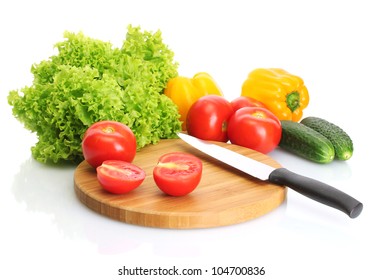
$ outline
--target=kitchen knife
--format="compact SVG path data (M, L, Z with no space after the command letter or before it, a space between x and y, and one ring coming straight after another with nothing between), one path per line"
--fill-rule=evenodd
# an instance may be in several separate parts
M275 168L220 146L208 141L202 140L183 133L178 133L178 136L184 141L195 148L208 155L239 170L259 179L263 180L267 180L272 183L283 186L287 186L303 195L326 205L337 209L345 213L351 218L356 218L362 212L363 204L347 194L335 188L317 180L294 173L285 168Z

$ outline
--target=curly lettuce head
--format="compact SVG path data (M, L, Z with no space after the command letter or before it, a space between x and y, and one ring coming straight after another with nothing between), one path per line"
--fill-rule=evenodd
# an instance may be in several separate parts
M76 34L68 32L63 33L66 40L55 45L58 50L58 54L46 60L32 66L31 72L34 76L33 85L24 87L21 91L14 90L9 93L8 102L13 108L13 114L28 129L37 134L38 141L32 149L32 154L35 159L41 162L50 162L69 161L78 162L83 159L81 144L83 135L88 127L95 122L103 120L112 120L124 123L130 127L136 136L138 150L148 144L155 143L164 138L174 138L181 127L177 108L171 100L162 94L168 80L173 77L177 76L177 63L173 62L174 53L162 42L161 32L152 33L145 31L141 31L139 27L129 26L126 38L121 48L115 48L109 43L87 37L81 32Z

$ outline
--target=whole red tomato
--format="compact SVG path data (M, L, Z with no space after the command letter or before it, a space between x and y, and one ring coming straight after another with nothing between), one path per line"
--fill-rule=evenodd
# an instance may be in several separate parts
M281 139L282 129L279 119L271 112L265 108L253 107L246 107L240 109L233 114L228 124L228 136L232 144L238 145L253 149L264 154L268 153L277 147Z
M85 160L92 166L95 168L101 165L106 160L119 160L128 162L132 162L136 153L136 139L134 134L128 126L119 122L111 121L100 121L90 126L85 133L82 143L82 149Z
M245 96L240 96L231 101L232 106L234 111L236 111L244 107L257 107L266 108L265 104L253 98Z
M181 152L174 152L163 155L159 158L158 162L153 171L153 177L156 184L160 190L169 195L176 196L183 196L188 194L194 190L201 181L202 171L202 163L200 159L190 154Z
M195 102L193 104L190 108L187 117L187 133L200 139L224 142L228 142L227 131L227 125L229 119L233 113L233 109L231 103L221 96L212 95L208 95L202 97Z

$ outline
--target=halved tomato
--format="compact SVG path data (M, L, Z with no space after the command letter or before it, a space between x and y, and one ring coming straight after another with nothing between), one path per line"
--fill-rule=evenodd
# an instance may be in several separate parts
M198 157L182 152L172 152L164 155L160 157L158 162L153 171L153 178L159 189L165 193L172 196L183 196L188 194L194 190L198 185L200 183L202 174L202 162Z
M112 193L117 194L121 194L126 193L136 188L141 185L145 178L145 174L144 170L133 164L128 162L117 160L105 160L97 169L97 178L102 187L106 190Z

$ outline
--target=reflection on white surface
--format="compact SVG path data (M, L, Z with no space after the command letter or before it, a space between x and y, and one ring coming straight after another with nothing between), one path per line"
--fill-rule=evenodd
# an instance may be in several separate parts
M73 178L75 166L69 165L50 166L42 164L31 158L21 164L19 172L14 177L12 192L18 202L26 206L26 211L34 213L44 213L52 218L52 222L65 237L74 239L79 238L88 240L96 245L101 254L116 254L130 251L145 244L150 244L156 254L177 257L199 256L206 245L216 242L220 242L219 237L215 234L223 230L228 235L230 231L235 232L246 226L268 226L277 225L284 217L287 205L286 201L276 209L269 213L254 220L241 224L216 228L204 229L180 230L160 229L131 225L112 220L90 210L77 199L73 186Z
M348 163L349 162L335 160L327 164L322 164L316 163L292 154L286 151L279 148L277 148L269 154L275 160L284 167L294 172L299 173L302 175L323 181L334 181L348 180L352 177L352 172L351 168ZM303 170L304 174L301 174L301 170Z

